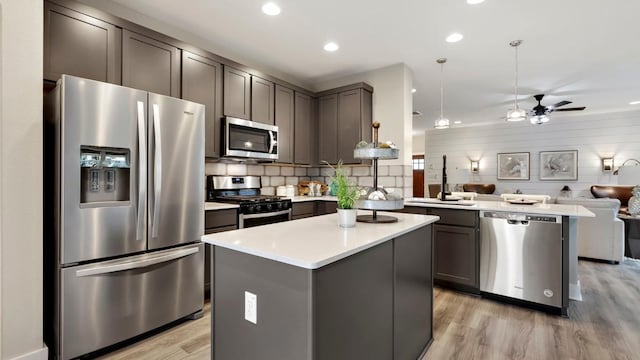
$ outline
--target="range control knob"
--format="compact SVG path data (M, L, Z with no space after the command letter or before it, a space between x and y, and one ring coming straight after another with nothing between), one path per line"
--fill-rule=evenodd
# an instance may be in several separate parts
M282 208L282 203L280 202L278 202L274 204L276 209L278 210Z
M268 203L270 204L266 204L265 206L267 210L267 211L271 211L272 209L272 204Z

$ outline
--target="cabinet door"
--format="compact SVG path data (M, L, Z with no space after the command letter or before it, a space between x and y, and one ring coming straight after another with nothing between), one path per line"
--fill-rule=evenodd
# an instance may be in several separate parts
M251 77L249 73L244 72L231 67L225 66L224 69L224 102L223 111L224 115L229 116L250 120L250 115Z
M361 97L362 89L356 89L339 93L338 106L338 156L342 159L345 164L361 162L353 157L353 151L356 145L361 139Z
M318 130L319 137L318 152L318 159L320 162L325 161L335 164L339 161L338 154L338 98L338 94L331 94L319 98L319 105Z
M275 89L275 123L278 127L278 158L277 162L284 163L293 163L294 151L293 147L294 141L294 92L290 89L276 84Z
M67 74L115 84L121 84L121 52L122 46L121 29L102 21L45 1L44 6L44 80L58 81L62 74Z
M205 105L205 157L219 157L221 138L220 130L221 128L222 106L222 65L207 58L203 57L183 51L182 56L182 98L188 100L203 104Z
M262 79L256 76L251 76L251 120L272 125L274 124L274 96L275 92L274 87L274 83L270 81Z
M311 97L296 92L295 97L295 124L294 128L295 134L294 139L294 163L299 164L312 164L313 160L312 154L313 146L312 136L314 132L314 128L312 118L312 108Z
M475 289L479 289L478 266L478 245L476 228L461 227L435 224L434 229L434 278L446 281L453 284L463 285Z
M180 49L167 44L133 32L124 29L123 32L123 49L122 56L123 60L122 71L123 78L121 83L125 86L148 91L159 94L175 97L180 97Z

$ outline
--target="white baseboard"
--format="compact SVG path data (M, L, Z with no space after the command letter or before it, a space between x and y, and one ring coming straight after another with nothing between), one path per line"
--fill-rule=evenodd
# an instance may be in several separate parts
M580 282L578 279L577 284L574 284L570 283L569 286L569 299L572 300L578 301L582 301L582 297L581 290Z
M48 358L48 349L45 344L42 348L34 351L15 357L9 360L47 360Z

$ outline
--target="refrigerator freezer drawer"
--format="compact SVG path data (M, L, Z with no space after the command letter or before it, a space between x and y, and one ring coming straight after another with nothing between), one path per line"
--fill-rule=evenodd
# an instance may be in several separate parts
M95 264L77 266L61 269L62 293L59 316L62 337L59 341L59 359L68 359L88 353L133 337L203 309L203 265L204 245L200 243L171 249L113 260Z

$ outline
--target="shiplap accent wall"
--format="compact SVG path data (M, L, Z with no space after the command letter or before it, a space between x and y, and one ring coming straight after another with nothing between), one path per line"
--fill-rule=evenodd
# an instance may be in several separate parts
M476 183L496 183L496 193L511 193L517 189L528 194L546 194L556 197L563 185L569 185L573 196L589 196L589 186L596 184L617 184L617 176L601 171L601 157L613 157L616 168L629 158L640 159L640 111L603 114L563 116L553 116L549 123L542 125L532 125L528 123L506 123L482 126L454 128L443 130L427 130L425 138L425 194L427 184L441 182L442 155L447 154L447 175L449 184ZM578 181L539 181L539 151L578 150ZM530 152L530 180L508 181L497 181L497 154L506 152ZM469 169L471 159L480 161L480 170L478 175L471 174Z

